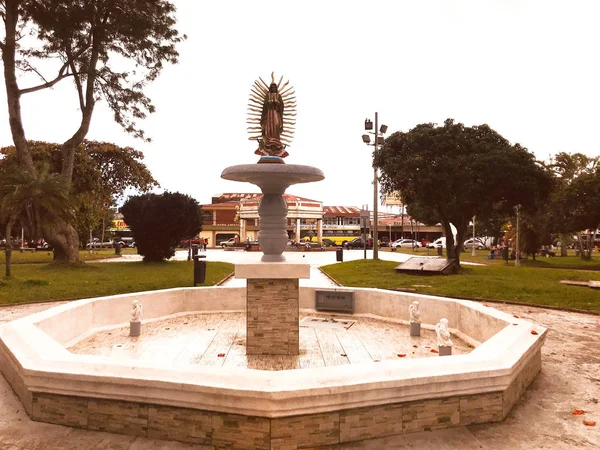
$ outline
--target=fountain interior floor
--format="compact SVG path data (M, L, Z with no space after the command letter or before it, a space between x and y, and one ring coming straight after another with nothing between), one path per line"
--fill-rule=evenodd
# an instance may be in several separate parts
M430 357L438 357L435 331L422 328L420 337L410 337L409 325L370 318L338 314L300 313L300 320L309 317L355 321L350 327L326 328L322 327L300 326L300 354L296 356L264 356L246 355L245 345L246 337L245 312L234 313L215 313L193 314L171 317L143 324L141 337L129 337L129 327L99 331L81 340L67 349L75 354L91 354L128 361L135 360L156 364L174 366L184 364L195 364L228 367L241 367L264 370L283 370L366 363L375 363L380 361ZM453 334L453 354L467 354L473 348Z

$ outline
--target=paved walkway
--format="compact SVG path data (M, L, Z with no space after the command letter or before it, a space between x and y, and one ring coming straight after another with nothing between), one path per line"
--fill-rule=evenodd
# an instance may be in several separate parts
M521 317L549 328L548 338L542 350L542 370L504 422L407 435L333 446L331 450L406 449L465 450L486 449L496 450L539 449L558 450L587 449L600 449L600 426L586 427L582 420L600 421L600 316L513 305L493 304L498 309ZM102 449L127 450L192 449L207 450L213 448L136 437L89 431L31 421L4 378L0 376L0 450L75 450ZM55 303L0 308L0 322L9 320L54 306ZM318 265L335 262L335 252L309 254L310 265ZM210 259L232 258L236 252L208 251L206 256ZM362 252L344 251L345 260L362 257ZM583 409L586 413L582 416L571 415L572 409ZM381 254L383 258L400 256L386 252Z

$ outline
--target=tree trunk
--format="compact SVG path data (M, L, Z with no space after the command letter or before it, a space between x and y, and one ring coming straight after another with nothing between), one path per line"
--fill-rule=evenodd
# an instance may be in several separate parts
M456 273L460 268L460 255L455 245L454 238L451 227L450 228L450 223L446 221L442 221L442 224L444 231L446 239L446 246L447 260L454 260L456 265L455 266ZM458 232L457 235L458 238Z
M14 224L15 220L13 217L9 217L6 227L6 237L5 260L5 277L11 277L12 248L12 228Z
M61 220L51 224L44 224L42 227L42 233L44 238L54 249L54 261L61 263L75 263L79 262L79 239L75 228L70 224Z
M21 114L20 96L21 97L16 75L16 39L18 19L18 8L19 2L16 0L6 0L5 5L6 14L4 18L6 34L5 41L2 46L2 58L4 66L4 75L10 128L17 155L20 168L31 171L35 175L35 169L25 135Z
M558 236L560 236L560 240L561 246L560 244L561 252L561 257L566 257L567 255L567 241L566 243L567 237L567 233L562 233Z

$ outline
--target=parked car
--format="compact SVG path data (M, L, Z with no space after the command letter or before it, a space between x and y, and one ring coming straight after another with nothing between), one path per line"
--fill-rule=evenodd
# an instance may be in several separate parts
M192 239L187 239L181 240L179 246L182 248L187 248L191 245L199 245L200 243L200 239L198 238L194 238Z
M115 245L119 244L122 248L135 248L135 241L133 237L122 237L118 238L114 238L114 244Z
M471 238L463 242L464 249L465 251L472 250L473 246L473 238ZM475 238L475 249L480 250L485 249L486 247L479 239Z
M364 241L362 237L358 237L350 241L346 242L345 246L347 249L351 249L355 248L360 249L364 248ZM373 242L372 238L368 238L366 242L367 249L368 248L372 248L373 246Z
M231 247L238 243L239 241L238 239L234 237L235 238L231 238L225 241L223 241L219 244L225 249L227 247Z
M323 238L321 243L327 247L333 246L337 246L336 242L328 238Z
M446 248L446 237L440 237L431 243L427 244L426 247L427 248Z
M89 240L86 246L87 249L96 248L113 248L114 244L113 245L113 241L109 241L101 242L99 238L93 238L91 242Z
M411 239L399 239L395 241L391 244L392 249L393 248L418 248L422 247L421 243L418 241Z

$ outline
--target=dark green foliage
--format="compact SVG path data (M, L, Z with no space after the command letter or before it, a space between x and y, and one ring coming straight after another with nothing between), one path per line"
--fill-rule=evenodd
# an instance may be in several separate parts
M144 157L142 153L130 147L120 147L111 143L85 140L77 149L74 170L74 179L66 203L73 214L66 219L75 226L81 236L87 236L90 230L95 230L101 225L104 217L106 224L110 219L110 207L122 196L127 188L145 192L159 185L143 162ZM45 167L47 169L36 176L47 179L46 183L54 179L60 180L60 174L62 157L60 144L37 141L27 141L34 163L40 172ZM15 146L0 148L0 185L0 205L6 194L13 190L9 181L20 173L17 169L18 164ZM39 226L28 229L28 238L41 238L38 230ZM46 185L37 190L45 193L44 197L51 198L52 190ZM42 219L49 220L60 211L54 207ZM32 220L21 220L27 226L32 225ZM2 222L2 215L0 211L0 222ZM36 192L32 191L30 197Z
M172 257L175 253L175 249L181 240L195 236L202 229L201 208L196 200L184 194L166 192L161 195L152 194L130 197L121 208L124 219L131 229L136 239L138 253L144 256L144 261L159 261Z
M417 205L416 211L430 222L432 216L442 223L448 242L448 257L459 259L462 243L466 236L468 225L474 215L482 221L509 215L518 203L526 210L535 210L547 195L552 184L552 178L549 172L535 160L534 156L518 144L513 145L487 125L468 127L449 119L440 127L430 123L418 125L408 132L395 132L387 139L383 147L375 152L375 165L381 169L381 185L385 193L400 192L406 203ZM450 223L457 228L457 243L453 240Z

